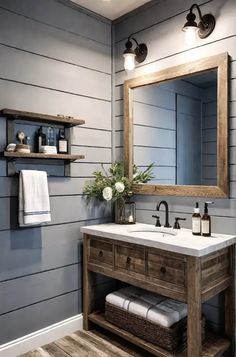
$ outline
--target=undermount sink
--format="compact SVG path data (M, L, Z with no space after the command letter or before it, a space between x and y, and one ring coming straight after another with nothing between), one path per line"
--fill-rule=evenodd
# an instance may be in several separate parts
M152 227L148 228L144 227L146 228L139 228L131 229L127 232L137 234L139 235L139 233L143 234L144 233L148 235L150 238L150 236L158 238L161 237L165 238L166 237L176 236L177 234L177 232L175 232L171 229L167 228Z

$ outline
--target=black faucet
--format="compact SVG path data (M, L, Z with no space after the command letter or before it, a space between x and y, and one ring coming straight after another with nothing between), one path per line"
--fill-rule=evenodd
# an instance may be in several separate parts
M156 208L158 212L159 210L161 205L163 204L165 207L165 223L164 227L169 228L171 227L169 223L169 211L168 204L167 202L163 200L163 202L162 200L159 204L158 203Z

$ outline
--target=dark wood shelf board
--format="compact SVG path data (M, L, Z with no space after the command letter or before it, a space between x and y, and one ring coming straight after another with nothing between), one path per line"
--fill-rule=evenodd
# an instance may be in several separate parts
M187 351L179 352L171 352L164 349L156 345L146 341L112 324L105 319L104 312L100 311L96 311L89 315L89 321L90 321L103 328L106 329L115 334L144 349L156 356L161 357L187 357ZM230 341L224 338L220 338L210 335L206 340L203 345L202 356L209 357L216 357L221 356L224 352L228 350L230 346Z
M85 157L84 155L58 154L53 154L33 153L24 153L12 152L8 152L4 151L6 152L1 153L1 156L6 157L4 158L17 159L25 158L32 159L48 159L65 160L72 161L84 159Z
M1 115L7 117L11 119L19 119L23 120L24 119L30 121L39 121L43 123L54 123L61 124L67 126L72 126L81 125L85 123L85 121L81 119L77 119L73 117L61 116L54 116L45 114L30 112L11 109L5 108L0 111Z

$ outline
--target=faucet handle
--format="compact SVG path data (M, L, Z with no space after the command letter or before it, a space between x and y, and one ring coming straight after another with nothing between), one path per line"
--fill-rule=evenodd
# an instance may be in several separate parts
M153 218L156 218L156 222L155 226L157 227L161 227L160 221L160 217L156 215L152 215Z
M185 221L186 219L187 218L175 217L175 222L173 228L176 229L180 229L181 228L179 222L180 220Z

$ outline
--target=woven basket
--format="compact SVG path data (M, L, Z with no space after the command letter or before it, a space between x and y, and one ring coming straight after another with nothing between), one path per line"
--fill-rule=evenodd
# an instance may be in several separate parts
M131 333L136 336L166 349L170 351L181 350L186 347L187 335L187 317L181 320L168 328L157 324L150 321L142 317L136 315L126 310L106 302L105 305L105 316L106 320L115 325ZM202 328L202 337L204 340L205 330L205 321L203 317Z

